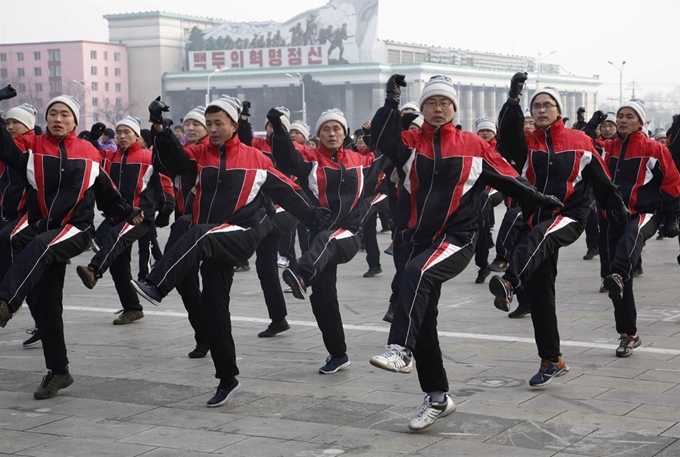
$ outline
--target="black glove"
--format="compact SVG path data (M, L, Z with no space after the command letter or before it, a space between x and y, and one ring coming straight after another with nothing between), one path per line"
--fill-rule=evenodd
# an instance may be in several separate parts
M174 123L172 120L173 119L163 119L162 123L163 127L164 130L172 127Z
M579 107L577 111L577 121L580 122L585 121L585 113L586 111L584 107Z
M676 215L671 215L667 214L665 218L664 228L663 232L665 238L674 238L680 234L680 229L678 225L678 219Z
M398 106L400 102L401 91L401 87L406 87L405 75L401 74L395 74L391 76L386 84L386 95L385 102L394 102Z
M600 110L596 110L593 114L588 124L592 124L599 125L606 119L606 114Z
M17 92L15 88L14 89L11 85L7 85L7 86L1 89L0 90L0 101L3 100L7 100L13 98L17 96Z
M271 125L275 133L281 133L285 132L281 119L282 113L274 108L271 108L267 114L267 119Z
M242 102L242 106L241 115L244 116L249 117L250 115L251 102L246 100Z
M625 204L621 204L620 206L615 209L607 210L605 212L607 218L613 221L618 224L625 225L630 221L631 215L630 211Z
M161 96L159 96L153 101L152 101L148 108L150 116L148 120L154 124L163 124L163 112L169 112L169 106L165 103L161 101Z
M142 213L142 209L138 207L133 207L131 212L125 220L128 224L132 224L134 218L141 213Z
M331 210L325 207L314 207L313 210L313 221L320 224L330 217L331 213Z
M552 212L564 206L562 202L556 197L552 195L546 195L541 193L537 193L537 197L535 203L536 206L543 208Z
M525 83L528 78L528 74L525 72L518 72L513 75L511 82L510 89L508 95L511 98L515 99L522 95L522 91Z
M90 130L90 139L98 140L104 132L106 128L106 125L100 122L96 122L98 123L93 124Z
M169 225L171 213L164 214L160 213L156 216L155 222L155 226L159 228L161 228L165 227Z

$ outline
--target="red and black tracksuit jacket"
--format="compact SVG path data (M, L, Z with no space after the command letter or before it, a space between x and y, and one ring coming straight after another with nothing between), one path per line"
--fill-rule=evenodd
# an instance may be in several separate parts
M641 130L621 137L617 135L613 140L598 140L598 145L604 149L603 158L608 167L613 183L619 187L622 197L632 214L658 212L675 215L680 211L680 176L667 147L660 143L645 137Z
M172 190L167 188L170 184L168 180L164 186L158 173L155 173L152 163L152 152L142 148L138 141L124 149L119 147L117 151L100 151L103 159L103 168L109 175L120 193L127 203L134 207L138 207L143 210L147 221L153 220L159 201L164 201L164 207L158 210L163 214L169 214L173 208L171 194Z
M565 206L557 212L576 220L585 227L591 201L587 193L588 186L592 187L595 197L601 204L604 209L614 209L620 205L621 199L605 165L595 148L593 140L581 131L566 128L561 118L545 129L537 128L532 133L523 129L524 115L520 105L516 101L508 100L504 105L499 116L499 129L498 136L503 150L515 164L516 168L522 170L522 176L539 191L559 198ZM545 210L537 209L526 222L531 227L554 216Z
M401 131L401 121L398 108L387 101L385 105L377 111L372 121L372 131L377 149L392 160L403 177L403 190L400 199L408 198L408 220L402 232L404 240L421 245L430 245L443 234L474 233L480 228L479 215L482 209L481 194L487 185L532 205L537 196L537 191L515 179L519 175L506 160L484 140L475 134L458 130L452 122L437 128L425 122L420 130Z
M0 120L0 160L7 165L23 172L32 191L33 204L27 204L29 224L33 224L39 233L71 224L82 231L93 224L95 199L99 209L116 221L121 221L130 216L133 209L121 196L108 175L101 167L101 155L88 141L77 138L74 131L62 138L58 138L49 133L24 139L21 148L16 145L6 128L4 120Z
M277 165L284 173L294 175L312 201L314 205L326 207L332 212L330 216L324 223L312 228L317 231L332 230L341 228L357 232L361 221L360 202L364 196L364 190L368 189L366 196L374 194L380 172L387 165L387 161L372 154L367 155L341 148L333 151L327 149L322 145L315 149L304 146L295 146L287 132L281 133L275 132L271 138L272 151Z
M23 215L25 210L24 207L26 202L27 190L26 174L12 167L7 166L2 162L0 162L0 219L5 222L14 220ZM27 150L25 146L31 142L35 136L33 129L25 134L14 138L16 145L22 150Z
M258 150L241 143L237 135L219 146L215 146L210 143L193 145L183 148L170 129L155 133L154 145L159 159L170 173L181 174L182 170L195 169L197 177L193 192L192 220L194 225L201 224L217 224L226 223L250 227L256 226L261 218L258 214L259 210L267 205L262 190L276 203L281 205L302 221L313 220L313 209L308 203L300 187L274 168L270 160Z

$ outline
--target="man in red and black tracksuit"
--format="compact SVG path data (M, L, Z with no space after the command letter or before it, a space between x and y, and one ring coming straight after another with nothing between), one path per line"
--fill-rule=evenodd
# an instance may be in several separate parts
M661 217L665 222L664 236L671 238L678 235L678 214L680 210L680 175L666 146L645 136L641 129L645 128L646 110L643 100L633 99L619 107L616 118L617 134L613 140L598 140L598 145L604 149L604 160L608 167L614 184L618 186L632 214L629 222L617 220L615 215L605 211L600 217L600 230L599 243L605 276L603 284L613 302L615 312L616 330L620 335L620 344L616 351L616 357L626 357L632 354L633 349L641 345L641 340L637 333L636 320L637 316L633 288L634 270L646 241L656 232ZM607 116L598 110L589 123L588 130L592 132Z
M4 121L0 121L0 158L6 165L23 171L31 189L28 204L28 222L38 233L15 259L0 284L0 326L4 327L21 306L29 291L37 291L33 303L33 316L41 336L48 373L34 395L36 399L52 398L59 389L72 385L74 379L69 375L62 319L63 284L67 260L86 251L92 236L95 198L100 209L111 218L125 219L135 224L142 222L143 215L126 203L101 167L101 155L88 141L76 139L75 130L79 115L78 102L71 96L57 96L47 106L48 133L25 140L24 151L18 147L5 129ZM9 258L0 261L11 262Z
M134 207L139 207L144 213L144 221L136 225L121 222L111 227L99 250L92 258L87 266L81 265L75 268L85 287L93 289L106 270L110 270L123 310L113 322L114 326L129 324L144 317L143 309L139 297L131 283L131 254L134 243L148 232L154 221L157 200L164 191L158 174L154 173L151 151L142 148L139 141L140 135L140 120L132 116L127 116L116 124L117 152L101 151L103 158L103 167L127 203ZM163 218L169 218L174 207L170 205L160 211Z
M164 248L165 253L169 251L174 245L192 226L193 189L196 184L197 174L195 163L191 162L182 167L171 166L172 172L165 166L162 156L158 154L156 142L163 144L173 144L174 133L169 129L158 131L151 129L153 149L153 165L156 170L173 180L175 187L175 221L171 226L170 232ZM200 269L196 268L176 285L176 289L180 296L187 313L190 324L194 330L195 348L187 354L191 358L204 358L209 351L209 342L201 314L201 294L199 274ZM205 115L205 107L199 106L194 108L185 115L183 125L185 130L187 142L183 147L199 146L209 144Z
M482 193L487 185L520 199L528 206L541 205L554 208L559 202L516 180L517 173L486 141L474 134L456 129L453 119L458 105L458 97L451 79L442 75L433 76L426 84L421 94L420 105L425 121L421 129L402 132L398 109L401 87L406 85L403 75L394 75L388 80L385 105L378 110L372 121L376 148L391 160L404 174L403 186L408 192L399 198L409 197L410 216L406 227L395 234L402 239L394 245L402 252L397 257L404 265L402 283L385 353L371 358L371 365L394 372L410 373L415 356L421 388L427 394L419 413L409 424L410 429L419 430L430 426L437 419L454 413L456 406L447 393L448 383L437 335L437 307L442 284L462 272L473 257L479 224Z
M499 117L499 138L526 179L539 190L557 197L565 204L556 214L539 209L531 213L523 212L527 231L514 250L504 277L494 276L489 283L490 292L495 296L494 306L508 312L513 293L523 288L529 302L539 356L542 360L539 372L530 379L529 384L536 387L550 383L554 377L565 375L570 369L561 358L560 343L555 305L555 284L559 248L573 243L582 234L590 208L590 198L587 193L588 186L592 188L595 199L606 209L616 211L624 219L629 213L609 175L607 170L591 139L581 131L566 128L561 118L562 108L560 95L555 88L543 88L533 95L530 105L536 128L534 132L525 131L523 114L518 100L527 77L525 73L518 73L513 76L508 100L503 107Z
M301 258L296 269L286 268L283 273L283 279L292 289L294 297L304 300L307 287L312 287L311 305L329 355L324 366L318 370L323 374L331 374L350 366L337 296L337 266L350 261L357 253L360 245L359 226L361 221L360 204L365 189L375 189L380 172L386 163L386 159L371 154L365 155L342 147L348 132L347 122L342 111L334 109L323 112L316 124L316 133L320 140L319 148L296 148L283 126L280 112L272 108L267 117L273 128L272 149L277 165L283 172L296 176L300 184L313 202L330 210L331 216L322 224L310 228L309 249Z
M198 177L194 192L191 227L164 255L147 277L146 282L132 281L140 295L156 305L188 275L200 268L202 278L201 311L219 384L215 394L206 404L210 407L222 406L239 386L234 342L231 332L229 297L233 276L233 265L251 256L262 238L266 235L268 227L262 224L266 202L264 192L305 222L322 219L326 211L310 206L299 187L274 168L269 160L259 151L240 142L237 133L242 104L238 99L226 96L210 103L206 110L206 122L210 140L209 144L188 146L185 150L167 128L161 136L163 128L162 112L170 109L159 98L149 105L150 118L156 131L155 150L169 171L176 173L188 168L195 169Z

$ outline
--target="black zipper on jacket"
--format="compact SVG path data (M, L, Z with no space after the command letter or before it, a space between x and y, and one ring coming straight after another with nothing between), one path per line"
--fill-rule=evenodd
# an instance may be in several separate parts
M119 178L118 187L119 191L122 197L123 195L123 169L126 164L127 160L127 148L122 151L122 156L120 164L119 173ZM133 195L133 199L134 201L134 197Z
M47 217L46 230L50 228L51 217L51 213L54 205L58 197L61 186L62 176L63 173L67 164L68 157L67 152L64 145L64 139L61 139L58 145L58 148L60 152L59 173L59 178L58 187L53 200L50 206Z
M423 218L425 209L430 195L433 187L435 176L438 173L436 169L438 161L442 160L441 147L441 137L440 128L442 127L437 127L433 133L432 141L433 145L433 157L432 177L430 181L430 186L427 194L424 200L420 214L418 217L418 223L414 230L413 234L412 239L414 239L421 225Z
M630 135L629 132L623 140L619 156L617 159L617 165L612 176L612 183L616 184L616 181L617 173L620 168L622 161L624 160L627 149L628 142L629 142Z
M342 184L344 180L344 175L345 169L342 163L339 162L337 156L338 150L334 150L331 155L332 161L338 164L340 172L340 181L338 187L338 192L337 190L339 206L338 213L335 220L333 222L329 227L334 227L338 221L342 213L342 201L341 192Z
M219 166L215 185L215 189L208 212L206 223L210 222L211 211L219 188L220 178L221 172L223 168L226 168L226 149L223 143L218 149L220 156Z
M9 182L2 190L2 203L0 203L0 220L5 221L6 221L4 213L5 202L7 191L7 190L11 185L11 178L10 171L8 166L5 166L5 172L7 173L7 177L9 181Z
M551 161L555 154L554 147L550 133L550 127L544 130L546 138L545 137L547 153L546 174L544 186L542 193L545 194L547 188L549 177L549 173ZM542 220L540 219L542 208L538 209L537 221Z

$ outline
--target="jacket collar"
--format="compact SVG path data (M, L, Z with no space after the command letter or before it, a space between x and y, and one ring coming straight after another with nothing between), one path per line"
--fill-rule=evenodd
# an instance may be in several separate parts
M455 134L457 130L455 124L451 121L439 127L436 127L426 122L424 122L421 128L421 131L425 136L430 137L438 130L442 136L453 134Z
M232 138L223 143L215 148L219 150L223 148L227 151L229 151L235 149L239 147L240 143L238 136L239 135L235 133ZM212 144L208 142L208 145L209 143L212 147Z
M71 144L76 139L76 135L75 130L66 135L65 137L61 138L56 137L48 130L44 135L51 144L57 145L63 140L65 144Z
M336 150L331 150L320 144L317 149L321 154L331 159L335 156L339 162L340 158L344 156L346 150L342 147Z
M550 136L554 136L558 135L566 130L564 123L562 118L560 117L552 124L545 129L537 128L535 129L534 134L538 139L545 140L547 132Z
M617 138L621 140L619 141L625 141L627 138L629 143L633 143L642 142L647 138L644 134L642 130L638 130L638 131L626 134L627 135L622 136L617 133Z
M129 154L140 151L142 149L140 144L138 140L125 149L122 149L119 145L118 148L118 152L122 154Z

